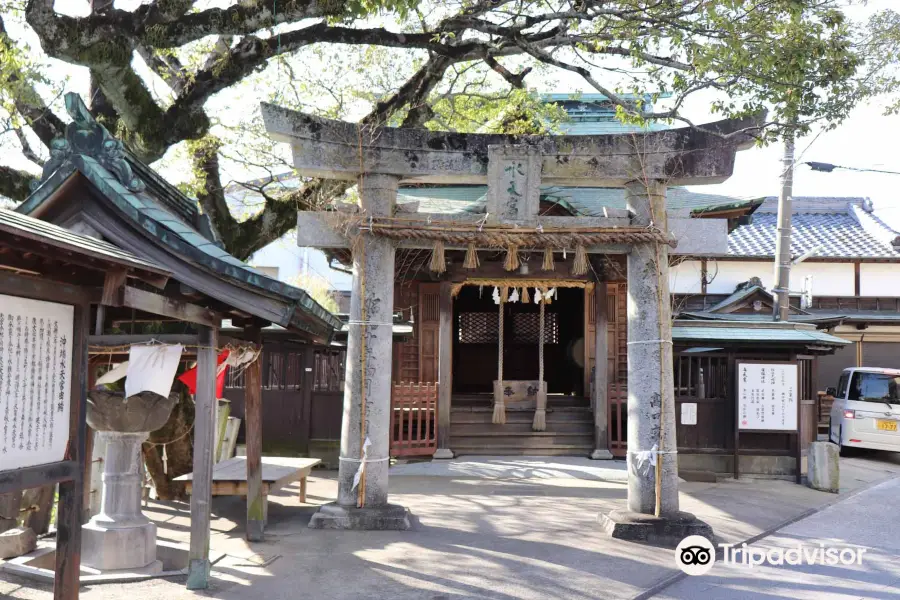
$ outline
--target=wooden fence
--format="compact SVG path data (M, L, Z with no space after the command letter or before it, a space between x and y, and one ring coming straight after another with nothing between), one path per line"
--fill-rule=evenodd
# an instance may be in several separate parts
M407 456L431 456L437 448L437 411L438 383L395 383L393 387L392 400L390 453L392 457Z
M627 452L627 386L623 383L609 383L608 388L608 423L609 449L613 456L620 457L626 456Z

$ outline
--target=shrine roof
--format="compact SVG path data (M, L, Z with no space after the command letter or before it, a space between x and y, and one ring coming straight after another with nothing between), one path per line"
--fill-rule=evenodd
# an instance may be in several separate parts
M161 277L163 281L171 276L170 272L127 251L105 241L76 233L62 227L7 209L0 209L0 232L10 237L4 238L20 245L22 238L51 247L62 255L80 255L96 261L97 269L103 269L105 265L115 265L141 274Z
M418 212L454 214L461 213L485 213L487 186L440 186L402 187L398 194L398 203L419 202ZM541 190L541 199L562 204L579 216L603 216L603 208L620 209L626 208L624 188L578 188L554 186L543 186ZM684 210L696 214L726 210L752 209L761 203L762 199L743 199L723 195L700 193L681 187L672 187L667 190L667 209L678 211Z
M803 344L810 346L823 346L842 347L850 342L816 329L812 324L789 322L768 322L727 321L713 322L676 320L672 329L672 339L677 343L703 342L744 343L753 343L770 344L774 343Z
M103 207L111 207L117 216L126 220L130 226L122 235L146 239L180 261L198 267L218 280L257 295L260 301L237 300L237 296L226 299L214 292L208 295L248 314L328 340L341 325L340 321L301 289L271 278L228 253L215 238L205 216L199 213L196 201L186 196L127 151L99 124L95 122L76 94L66 94L66 103L74 122L67 126L66 140L56 140L40 183L29 198L16 208L17 212L43 218L57 199L65 196L71 181L80 177L86 180L94 194L106 200ZM264 312L259 308L264 296L270 307L283 307ZM181 281L193 287L199 287L196 281Z

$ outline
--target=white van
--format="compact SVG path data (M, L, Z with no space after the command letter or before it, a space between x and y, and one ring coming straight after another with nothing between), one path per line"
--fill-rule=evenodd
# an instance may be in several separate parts
M843 371L837 389L831 388L827 391L836 397L830 413L829 439L843 450L852 447L892 451L900 451L900 376L900 370L880 368L850 368Z

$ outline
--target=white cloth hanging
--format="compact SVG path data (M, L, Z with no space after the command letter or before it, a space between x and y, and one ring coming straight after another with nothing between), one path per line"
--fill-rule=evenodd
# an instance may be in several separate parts
M545 296L548 298L558 299L557 294L557 288L554 287L549 290L548 291Z
M170 393L181 357L183 349L182 345L173 345L155 344L153 345L131 345L129 353L129 358L125 383L125 396L129 397L144 391L149 391L167 397Z
M542 296L541 291L537 288L535 288L534 298L534 302L535 304L539 304L542 300Z
M499 305L500 303L500 294L499 289L498 287L494 287L492 295L493 300L495 304Z
M509 296L509 302L513 303L517 303L519 300L519 293L517 288L513 288L512 292Z

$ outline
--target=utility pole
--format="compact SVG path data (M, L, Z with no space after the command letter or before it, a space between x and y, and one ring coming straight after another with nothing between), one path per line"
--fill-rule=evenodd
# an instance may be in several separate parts
M773 317L775 321L787 321L789 313L789 295L791 260L791 231L793 178L795 143L794 137L795 133L793 127L788 127L784 134L784 140L783 169L781 175L781 190L778 203L776 243L775 277Z

